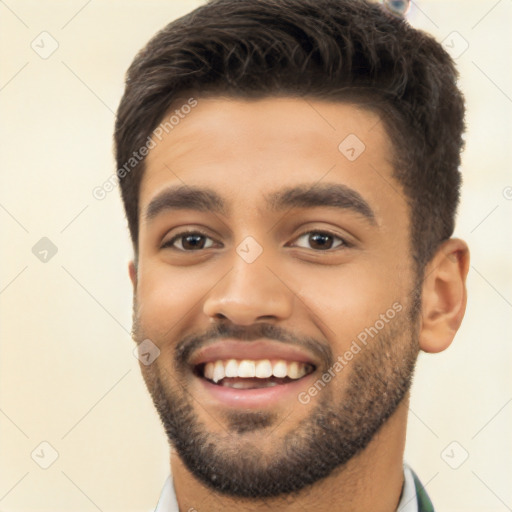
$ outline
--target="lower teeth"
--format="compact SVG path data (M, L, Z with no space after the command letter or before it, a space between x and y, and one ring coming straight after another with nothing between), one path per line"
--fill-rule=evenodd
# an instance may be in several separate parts
M262 382L261 385L255 386L248 382L227 382L223 380L219 383L221 386L234 388L237 389L255 389L271 387L278 385L277 382L270 381L266 382Z
M272 377L267 379L251 378L225 378L219 381L216 385L238 389L255 389L271 387L277 386L279 384L284 384L292 380L288 378L278 378Z

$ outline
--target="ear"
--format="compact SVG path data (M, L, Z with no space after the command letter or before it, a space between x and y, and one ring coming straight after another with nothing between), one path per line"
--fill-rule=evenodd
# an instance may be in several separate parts
M448 348L461 324L465 312L467 299L466 280L469 268L469 250L467 244L459 239L449 239L442 244L432 259L426 267L422 290L422 323L419 338L420 347L423 351L435 353L440 352Z
M137 285L137 269L135 264L133 260L131 261L130 261L128 266L129 274L130 279L132 283L134 292L136 291Z

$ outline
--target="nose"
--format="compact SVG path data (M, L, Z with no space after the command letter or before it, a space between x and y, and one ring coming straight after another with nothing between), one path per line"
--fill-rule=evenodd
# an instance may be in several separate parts
M273 321L287 319L292 313L294 293L287 285L286 279L275 270L266 258L262 255L255 261L248 263L235 252L231 270L211 289L204 303L203 311L211 320L218 319L227 319L237 325L250 325L258 321Z

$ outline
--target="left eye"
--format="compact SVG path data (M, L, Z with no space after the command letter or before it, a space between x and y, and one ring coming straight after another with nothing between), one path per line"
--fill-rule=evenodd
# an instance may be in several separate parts
M310 231L299 236L296 240L304 240L308 244L312 245L314 247L305 247L308 248L318 249L323 251L337 248L341 246L348 246L349 244L344 240L340 237L332 233L321 231ZM340 242L336 245L334 245L334 239L336 239Z

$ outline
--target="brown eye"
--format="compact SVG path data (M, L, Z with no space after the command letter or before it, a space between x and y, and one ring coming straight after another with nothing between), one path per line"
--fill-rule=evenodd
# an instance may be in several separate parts
M171 248L186 252L190 252L199 250L209 248L213 245L212 239L206 235L199 232L187 232L178 234L162 245L162 248Z
M332 233L323 231L310 231L303 234L297 238L298 241L303 240L305 241L306 245L310 245L307 247L315 250L325 251L348 245L343 239L336 235Z

